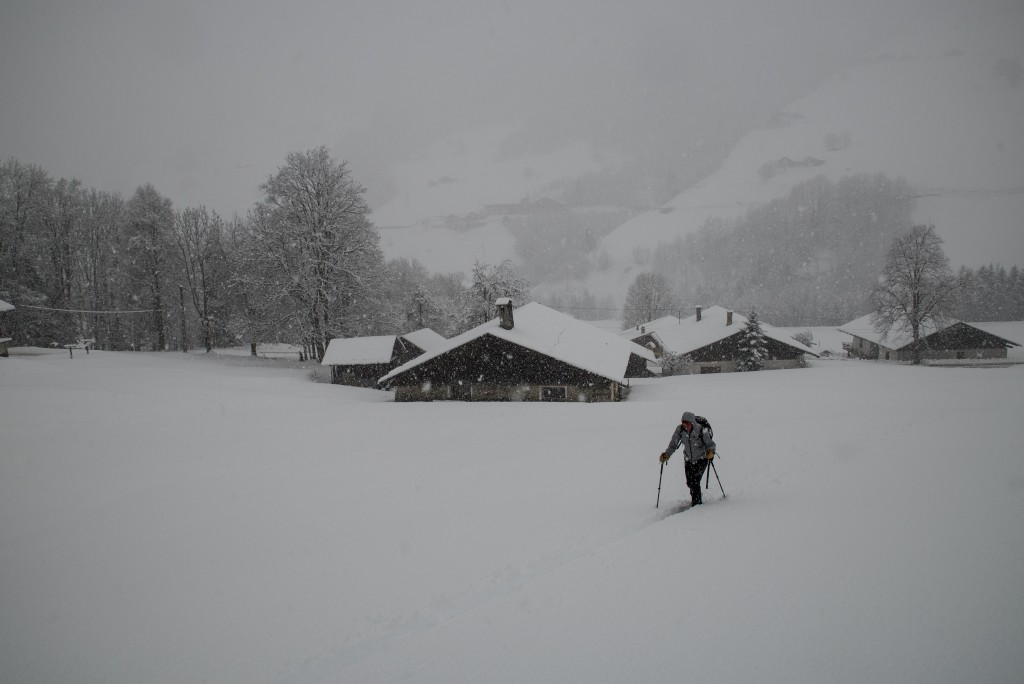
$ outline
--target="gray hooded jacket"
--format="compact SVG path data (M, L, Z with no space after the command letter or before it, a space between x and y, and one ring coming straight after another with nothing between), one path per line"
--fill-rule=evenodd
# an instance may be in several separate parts
M694 413L687 411L682 416L680 423L675 430L665 452L670 456L682 445L686 461L695 463L703 459L708 449L716 449L716 445L709 431L696 422ZM688 434L683 428L682 421L688 421L693 427Z

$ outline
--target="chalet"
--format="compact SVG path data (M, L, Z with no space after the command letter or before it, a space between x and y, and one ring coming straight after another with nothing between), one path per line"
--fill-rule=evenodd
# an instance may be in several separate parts
M8 346L12 339L4 335L3 316L0 316L0 357L5 357L9 356ZM0 300L0 314L14 309L15 307L11 304L3 300Z
M928 325L921 331L920 342L922 359L934 360L958 359L963 360L1006 359L1008 348L1021 345L965 322L955 320L942 325ZM839 327L840 331L851 335L850 356L876 360L910 361L914 359L915 346L911 333L907 331L892 329L885 335L878 332L872 323L872 315L868 314Z
M510 300L503 298L496 302L499 316L446 342L441 348L425 354L393 370L380 380L381 386L395 390L395 401L461 400L466 401L581 401L588 402L621 401L628 393L628 379L648 375L647 364L655 361L654 353L617 336L537 303L531 303L514 310Z
M330 366L332 383L365 387L376 387L378 378L406 362L438 347L446 342L445 338L428 328L405 334L331 339L320 365Z
M718 306L706 308L698 306L694 315L687 318L667 316L619 333L632 341L653 351L659 359L669 352L689 359L680 372L684 374L704 374L736 371L739 354L739 341L748 318ZM764 361L764 369L798 368L805 355L818 356L814 351L783 332L761 321L761 328L767 343L769 358Z
M534 202L524 198L518 203L491 204L485 205L483 213L488 216L525 216L558 213L568 211L568 207L564 204L547 196Z

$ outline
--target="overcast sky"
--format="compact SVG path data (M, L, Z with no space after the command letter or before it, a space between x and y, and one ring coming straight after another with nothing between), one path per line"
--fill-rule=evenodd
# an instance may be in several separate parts
M548 119L561 127L578 120L584 131L602 116L621 127L685 109L695 126L748 121L799 96L839 66L873 48L936 3L926 0L739 0L734 2L671 0L600 2L541 0L300 0L289 2L262 0L7 0L0 23L0 156L40 165L55 177L78 177L88 186L129 195L139 184L151 182L178 207L204 204L225 214L244 213L258 196L258 185L279 166L287 153L325 144L372 183L372 169L438 135L477 123Z

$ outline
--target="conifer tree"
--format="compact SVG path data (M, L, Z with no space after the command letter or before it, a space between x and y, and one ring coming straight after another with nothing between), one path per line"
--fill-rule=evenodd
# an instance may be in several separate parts
M737 363L737 372L763 370L764 362L768 357L768 345L755 310L752 309L745 325L740 335L739 348Z

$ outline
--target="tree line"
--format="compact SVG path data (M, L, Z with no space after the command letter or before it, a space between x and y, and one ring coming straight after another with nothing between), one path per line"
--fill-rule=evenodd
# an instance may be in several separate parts
M711 303L725 302L738 311L758 310L775 325L789 326L838 324L862 315L869 307L867 295L879 274L891 239L910 230L914 191L906 181L879 175L857 174L834 182L822 176L798 184L786 196L755 207L733 222L711 219L697 231L653 251L652 271L666 276L676 297L683 302Z
M692 304L724 303L737 310L763 312L773 324L783 326L838 325L874 309L871 293L884 270L892 242L911 233L914 191L905 180L861 173L834 182L821 176L795 186L788 195L754 208L735 221L710 219L697 231L651 251L638 250L634 258L649 270L638 275L626 294L624 326L640 324L678 310L692 311ZM963 266L955 279L957 307L950 313L965 321L1018 320L1024 317L1024 281L1019 269L992 265L973 270Z
M959 294L959 311L958 316L961 320L974 322L997 321L1017 321L1024 320L1024 274L1016 264L1008 270L1000 264L992 264L973 270L965 266L960 268L957 275Z
M129 198L83 186L78 180L54 179L44 169L12 158L0 164L0 298L18 307L6 315L5 330L21 345L56 345L91 337L98 348L113 350L182 350L247 345L254 351L260 342L299 343L310 357L320 358L332 337L401 333L428 326L449 338L493 316L493 299L507 295L520 305L528 297L529 283L516 276L511 264L477 264L469 277L461 273L433 274L413 259L385 260L364 198L366 190L352 175L346 162L334 160L325 147L290 154L261 187L262 197L244 216L226 219L204 206L177 208L151 184L141 185Z

